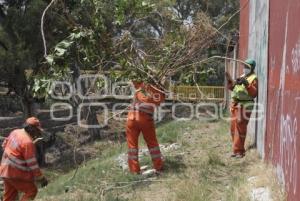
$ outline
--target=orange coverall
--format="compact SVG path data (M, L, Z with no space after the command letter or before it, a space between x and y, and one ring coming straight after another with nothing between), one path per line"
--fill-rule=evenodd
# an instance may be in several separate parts
M36 154L34 145L31 137L26 133L24 129L17 129L12 131L9 136L5 140L2 146L4 150L1 163L0 170L0 177L2 177L4 181L4 192L3 201L13 201L17 199L19 191L24 193L21 199L21 201L33 200L37 194L37 188L34 182L34 179L43 176L37 162L35 154Z
M155 127L153 118L153 114L156 106L157 106L166 99L164 93L157 88L151 85L146 85L142 83L133 82L136 89L135 97L133 102L129 110L126 126L126 133L128 148L128 160L129 170L133 173L140 173L140 167L138 159L138 152L139 154L138 145L138 139L141 131L148 147L152 160L154 168L158 171L162 169L163 165L162 157L159 146L156 136Z
M245 153L245 141L247 133L247 126L249 122L251 116L252 110L246 110L246 108L241 104L237 101L232 101L230 110L231 112L231 132L233 147L233 153L235 154L244 155ZM253 97L253 99L257 96L258 90L258 83L257 79L254 79L246 88L247 90L249 95ZM234 87L234 86L232 82L228 81L228 88L233 91Z

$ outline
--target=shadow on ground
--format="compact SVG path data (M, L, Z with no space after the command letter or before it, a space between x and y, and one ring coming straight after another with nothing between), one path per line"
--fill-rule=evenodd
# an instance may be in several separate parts
M164 173L178 173L183 172L186 168L187 167L184 163L183 158L183 156L179 155L180 156L169 157L171 158L166 158L165 162L164 163Z

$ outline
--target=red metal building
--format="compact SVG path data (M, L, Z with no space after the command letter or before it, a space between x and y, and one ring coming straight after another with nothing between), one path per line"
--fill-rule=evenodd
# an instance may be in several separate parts
M263 144L263 148L260 152L262 156L276 167L278 178L284 185L287 191L288 201L300 201L300 98L300 0L288 0L284 1L278 0L262 0L258 1L250 0L241 0L241 7L246 4L249 4L241 10L240 39L239 46L240 58L252 56L259 61L267 61L264 65L258 62L258 67L267 71L261 71L260 78L265 80L262 87L260 80L260 92L266 94L266 98L259 101L266 106L264 118L262 122L256 122L256 129L254 130L258 136L263 136L263 138L257 138L259 144ZM267 13L267 35L264 31L260 31L261 27L256 27L263 18L257 17L259 12L263 10ZM267 43L267 52L261 52L258 45L251 46L251 44ZM260 53L252 54L253 50ZM255 34L255 37L250 36Z

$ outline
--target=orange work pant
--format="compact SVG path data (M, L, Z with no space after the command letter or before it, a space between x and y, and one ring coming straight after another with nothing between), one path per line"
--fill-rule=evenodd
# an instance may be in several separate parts
M244 107L241 105L234 103L231 106L231 132L233 147L233 153L235 154L239 154L244 155L245 153L245 143L247 132L247 126L251 116L251 111L246 111Z
M20 201L24 201L33 200L36 196L38 191L36 186L34 182L29 181L25 181L14 179L3 178L4 182L4 190L3 201L13 201L17 200L18 194L18 192L20 192L24 193L20 200Z
M134 111L128 112L128 117L126 127L126 133L128 148L128 160L129 170L134 173L140 173L140 167L138 159L139 150L138 149L138 140L140 132L142 132L145 141L149 150L152 160L154 168L158 171L162 169L163 165L162 157L159 146L156 136L154 121L150 115L142 112Z

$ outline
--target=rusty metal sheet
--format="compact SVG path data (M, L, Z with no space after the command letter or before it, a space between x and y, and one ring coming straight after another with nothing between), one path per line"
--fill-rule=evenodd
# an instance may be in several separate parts
M264 109L265 117L263 121L256 124L256 132L258 136L258 149L264 155L266 160L271 161L276 168L279 180L285 185L288 197L288 201L298 201L300 198L300 128L297 127L300 122L300 20L300 0L289 0L285 1L277 0L268 0L259 1L249 0L248 8L242 10L241 14L239 58L243 59L248 55L255 58L258 62L257 72L259 77L259 93L258 102L263 103L266 109ZM244 5L247 0L241 0L241 6ZM265 133L264 137L261 133ZM264 154L261 150L264 149Z
M269 41L269 52L268 57L269 61L268 104L266 120L266 138L265 149L266 159L271 160L277 169L277 173L281 181L285 184L289 201L299 201L300 197L300 107L300 20L300 0L272 0L270 4Z
M240 14L240 23L239 42L239 53L238 57L241 59L243 59L247 58L248 51L248 47L249 29L249 0L240 0L241 11Z
M249 39L251 35L251 19L256 16L251 15L250 11L251 7L251 4L253 4L252 0L240 0L240 10L241 8L240 15L239 35L238 52L238 59L242 60L246 60L248 58L250 47L252 43L249 43ZM242 73L243 75L243 64L238 62L237 63L237 67L235 70L236 77L239 77Z

